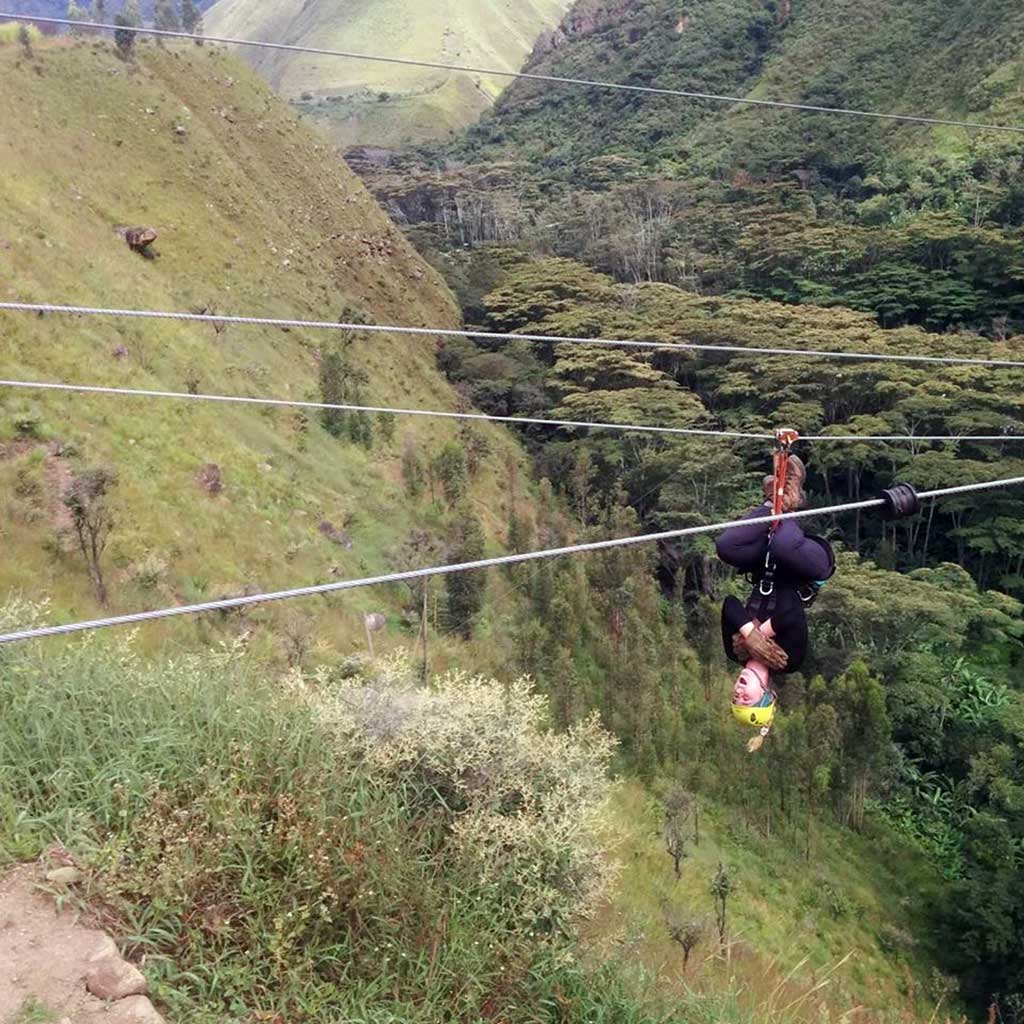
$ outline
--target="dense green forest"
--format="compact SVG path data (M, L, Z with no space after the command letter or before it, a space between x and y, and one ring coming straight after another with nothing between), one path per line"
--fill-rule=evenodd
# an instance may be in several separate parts
M467 322L497 331L700 343L1020 359L1024 349L1024 184L1021 135L778 111L521 80L455 144L350 160L458 294ZM1015 880L1024 864L1024 697L1020 687L1024 545L1022 494L1011 489L980 501L970 496L930 505L916 519L892 524L868 513L826 519L817 526L841 548L840 571L813 612L814 657L784 688L785 719L750 790L739 798L727 779L744 771L737 737L712 722L720 660L716 601L743 586L718 564L710 541L662 546L657 553L542 568L514 579L530 600L518 628L520 663L542 682L563 722L599 706L633 766L650 779L677 772L693 789L744 805L765 833L781 826L812 859L812 820L826 814L851 829L880 828L907 837L930 857L946 881L931 925L968 1001L1016 1022L1024 1011L1024 909ZM816 443L805 448L813 496L821 505L870 497L898 478L924 489L1020 475L1024 468L1021 370L674 352L647 355L581 346L451 341L440 352L441 366L470 402L494 413L757 431L790 424L807 433L1006 436L1006 442ZM1024 12L1006 3L707 2L580 0L557 33L540 41L528 71L837 107L1019 125L1024 82ZM581 530L595 537L689 526L742 511L756 502L769 452L747 444L531 430L526 432L539 476L553 480ZM696 652L707 698L679 693L677 645L684 637ZM525 548L552 538L518 517L508 525L513 545Z

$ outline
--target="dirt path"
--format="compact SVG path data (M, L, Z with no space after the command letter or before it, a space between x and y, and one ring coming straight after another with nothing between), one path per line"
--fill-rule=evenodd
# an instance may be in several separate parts
M107 934L81 926L70 909L59 910L55 898L39 891L43 870L35 864L19 867L0 880L0 1024L33 1024L42 1020L70 1024L163 1024L163 1020L145 995L145 981L135 968L121 959L114 941ZM94 991L109 998L99 998Z

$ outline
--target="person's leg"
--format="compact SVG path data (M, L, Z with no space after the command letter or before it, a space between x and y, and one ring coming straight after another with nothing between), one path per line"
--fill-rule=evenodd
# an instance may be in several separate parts
M734 635L738 634L743 626L751 621L751 617L744 605L734 596L728 596L723 603L721 620L723 648L728 659L737 663L742 663L734 649Z
M786 666L779 671L796 672L806 658L809 640L806 613L802 603L796 593L787 589L778 591L776 606L770 618L762 625L761 630L766 636L770 636L788 655Z

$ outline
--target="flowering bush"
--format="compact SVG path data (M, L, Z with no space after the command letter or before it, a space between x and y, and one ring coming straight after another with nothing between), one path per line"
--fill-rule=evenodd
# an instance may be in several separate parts
M616 740L600 726L596 713L562 734L550 729L547 699L537 693L528 677L507 683L454 671L425 688L419 685L404 654L379 663L370 676L317 687L313 699L318 716L394 783L413 790L406 800L426 820L441 825L444 853L473 868L480 885L516 920L527 920L543 930L562 929L573 918L590 913L610 882L614 867L602 853L606 841L603 810L610 794L609 764Z

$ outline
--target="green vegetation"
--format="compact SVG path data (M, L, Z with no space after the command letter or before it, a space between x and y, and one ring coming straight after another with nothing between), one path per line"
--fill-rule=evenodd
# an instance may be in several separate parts
M0 651L0 847L9 858L33 857L56 833L89 868L82 896L110 909L177 1019L569 1022L804 1022L850 1018L859 1004L880 1021L940 1020L964 1005L1011 1019L1024 988L1018 878L1023 824L1021 495L1010 491L947 503L895 525L867 515L820 523L840 549L840 571L812 612L816 648L803 673L786 679L780 725L754 759L726 711L716 602L741 586L716 561L711 540L625 550L152 629L141 638ZM844 154L855 134L816 135L811 176L780 116L754 143L742 110L716 136L710 108L522 87L453 151L479 161L438 176L414 153L376 184L457 293L465 319L497 329L715 343L1017 357L1017 260L1011 146L986 165L956 133L865 134L872 147L855 169ZM319 580L717 520L757 502L768 453L748 445L523 429L532 465L505 432L358 417L84 399L62 404L25 392L0 404L6 588L52 596L46 619L86 615L107 592L115 610ZM120 61L106 41L87 39L0 49L0 126L11 125L0 269L23 298L457 326L457 304L350 175L247 74L212 48L140 46ZM4 346L12 376L411 405L752 430L795 422L804 431L1022 434L1019 371L448 341L436 350L384 336L9 317ZM638 3L630 15L590 0L576 6L562 42L537 65L756 92L787 67L811 76L834 37L823 6ZM926 487L1021 474L1016 445L816 445L809 456L813 500L866 497L899 476ZM372 666L347 656L364 643L362 613L383 610L416 657ZM896 79L855 101L903 101L904 65L865 30L835 74L882 61ZM950 19L974 62L1009 84L988 107L1000 114L1017 81L967 13ZM927 138L938 138L951 168L995 189L972 215L928 164ZM606 889L608 765L629 779L611 805L625 834L620 887ZM114 229L135 224L156 227L155 260L133 253ZM499 683L442 675L452 662L502 674ZM74 154L55 162L69 124L89 126ZM916 27L935 28L933 4L922 4Z
M590 717L567 732L550 732L546 703L524 682L496 682L455 673L423 689L402 657L339 671L269 675L254 648L243 643L151 664L124 635L117 640L8 648L0 652L0 858L32 858L59 835L85 870L76 895L101 908L131 957L143 961L155 993L173 1019L205 1022L281 1017L299 1022L495 1019L529 1024L602 1020L631 1024L791 1023L823 1019L820 1007L882 992L891 1007L907 1000L902 965L929 962L914 946L870 957L874 933L896 935L908 912L884 901L902 879L867 842L823 833L816 868L832 887L832 904L819 906L821 885L789 861L785 842L761 836L754 814L745 822L708 804L681 883L672 884L670 862L656 842L658 809L634 786L616 793L616 826L631 836L614 902L601 898L612 879L603 809L612 792L606 772L613 739ZM710 912L707 886L717 857L732 863L728 960L692 967L689 979L663 961L661 978L644 978L640 969L667 949L662 902L684 900L697 913ZM864 970L827 1000L750 949L751 942L805 951L826 969L853 947L865 952ZM773 936L780 904L799 910L791 931ZM25 605L5 610L4 626L34 617ZM812 949L800 930L823 911ZM919 867L919 892L926 892L930 875Z
M571 0L519 0L511 5L500 0L461 0L456 4L433 4L410 0L375 0L371 3L341 5L324 0L306 3L294 0L218 0L204 19L209 34L253 38L417 60L433 60L501 70L518 70L542 30L553 28ZM376 146L444 138L467 125L491 105L508 82L504 78L269 51L253 51L244 55L281 95L312 117L332 140L343 145L364 144Z
M458 326L457 310L447 290L380 213L362 187L244 66L209 48L136 46L137 62L118 60L108 40L37 41L31 62L16 45L0 48L0 126L8 172L1 183L0 271L10 298L147 308L260 312L268 315ZM411 444L428 463L459 435L453 427L425 420L386 425L347 415L339 438L304 411L82 397L62 401L38 392L0 393L0 486L3 496L1 590L49 597L51 619L91 618L98 609L97 567L115 612L369 574L390 568L389 552L415 528L443 537L451 514L438 497L405 498L399 476L402 451ZM435 366L431 343L392 337L47 317L5 316L1 352L8 377L316 400L334 353L343 363L338 397L386 404L451 408L457 399ZM251 631L275 658L292 657L286 633L307 652L330 647L342 655L363 644L362 612L385 611L394 624L403 622L404 589L171 626L145 635L192 645ZM74 477L103 466L118 475L104 498L109 514L106 549L98 561L84 554L66 498ZM507 434L482 428L488 450L465 490L467 499L495 509L481 521L487 544L497 543L504 521L501 493L508 460L522 459ZM155 260L131 252L115 229L136 224L156 228ZM87 126L73 158L55 160L71 124Z
M16 43L24 48L27 40L27 47L30 52L32 43L37 43L41 38L41 34L35 26L12 22L0 23L0 45L10 45Z
M53 1024L59 1019L59 1015L34 998L30 998L23 1005L12 1020L10 1024Z
M1015 677L1021 661L1020 493L1010 490L985 500L942 503L902 525L854 515L818 527L860 555L842 554L839 573L812 614L816 645L802 676L786 681L784 700L788 713L768 751L764 790L751 779L742 806L762 806L764 835L771 835L774 801L812 863L814 821L829 813L857 832L864 827L866 810L926 850L950 882L942 916L930 925L949 938L941 951L947 971L961 974L968 994L984 999L1022 984L1010 889L1024 824L1016 802L1023 767L1015 741L1023 701ZM649 780L676 763L698 775L690 787L730 804L737 799L702 775L710 757L726 779L748 774L733 731L697 728L711 706L702 701L689 711L680 676L703 676L706 701L713 701L713 666L720 656L715 607L704 598L728 585L708 541L591 558L584 563L541 566L521 584L531 604L518 628L517 663L541 680L566 723L594 705L620 737L631 766ZM524 394L531 412L585 411L596 418L666 423L663 395L685 394L694 421L747 430L794 421L817 430L951 432L982 423L1019 433L1020 371L968 371L790 358L728 358L706 353L621 355L574 345L537 349L503 348L501 360L487 360L488 345L446 345L442 360L450 375L483 406ZM885 333L862 314L734 299L701 298L666 285L623 286L567 260L516 263L482 302L495 329L672 340L908 351L1015 352L1017 344L929 335L915 329ZM725 442L536 432L535 461L559 485L582 528L597 537L663 530L714 520L752 506L765 453ZM818 444L810 450L811 488L821 502L872 495L897 476L922 486L1021 475L1021 455L1012 446ZM682 602L685 624L660 603L654 572ZM704 665L672 647L683 628ZM546 391L516 391L528 379L544 380Z
M1018 135L921 126L516 81L493 110L445 150L408 154L397 168L365 170L378 193L412 223L442 223L447 244L516 240L529 250L572 256L626 281L666 281L699 293L749 295L792 303L846 306L874 313L884 327L915 323L936 330L972 328L1000 338L1024 325L1019 258L1024 218L1021 166L1024 150ZM1005 5L881 0L737 3L714 0L695 6L672 0L641 0L624 13L612 0L579 3L565 25L566 41L529 62L533 72L738 96L1012 124L1018 120L1024 63L1014 41L1024 28L1024 13Z

